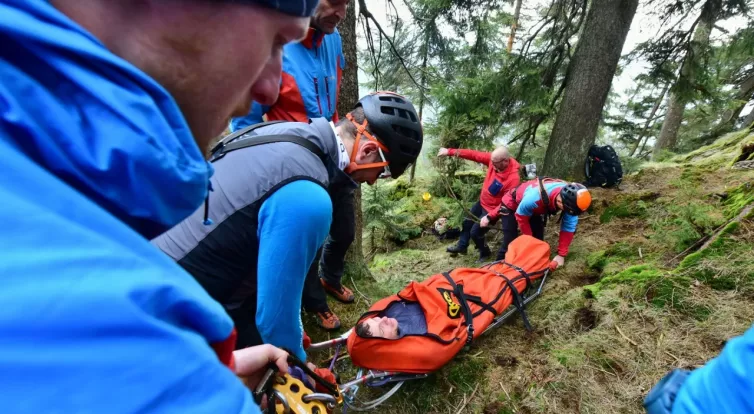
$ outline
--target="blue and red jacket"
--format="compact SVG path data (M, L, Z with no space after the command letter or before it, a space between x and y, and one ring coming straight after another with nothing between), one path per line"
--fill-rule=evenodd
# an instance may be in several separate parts
M543 202L539 183L537 179L521 183L514 191L507 192L503 199L503 205L510 210L515 212L515 216L520 229L523 234L532 235L530 220L533 215L544 215L548 213L547 208ZM565 257L567 253L577 227L578 217L564 212L562 217L558 249L558 255ZM550 208L554 211L556 207L555 198L568 183L559 180L545 179L543 183L549 200Z
M310 27L308 34L302 41L285 45L283 56L283 68L279 98L275 104L268 106L253 102L248 116L231 119L231 131L236 131L250 125L262 122L265 114L268 121L278 120L306 122L310 119L323 117L334 122L338 122L337 106L342 74L346 62L343 56L341 36L337 30L333 34L325 35L320 31Z

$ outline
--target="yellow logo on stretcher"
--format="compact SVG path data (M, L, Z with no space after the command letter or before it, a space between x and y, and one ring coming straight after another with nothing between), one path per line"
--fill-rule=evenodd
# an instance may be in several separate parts
M454 302L449 292L447 291L443 291L442 296L445 301L448 305L448 316L451 318L458 318L460 311L460 306L458 303Z

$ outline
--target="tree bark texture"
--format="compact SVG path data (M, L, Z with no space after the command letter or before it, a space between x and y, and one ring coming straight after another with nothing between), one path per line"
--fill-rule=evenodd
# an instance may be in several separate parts
M707 0L704 5L697 25L694 31L690 46L682 63L680 73L675 85L671 90L668 100L667 114L664 120L660 134L655 143L652 159L656 160L661 156L663 151L671 151L676 147L678 131L683 120L683 116L687 102L679 93L678 89L679 85L688 84L693 81L695 75L694 69L708 44L711 31L720 8L720 0Z
M522 4L522 0L516 0L515 8L513 17L513 21L511 26L511 30L508 41L507 47L507 51L509 54L512 50L516 32L518 27L518 23L520 15L520 12Z
M744 119L742 125L743 128L751 127L754 122L754 108L752 108L752 109L749 113Z
M586 19L584 28L571 61L569 65L564 94L555 122L545 157L543 173L549 176L580 181L584 177L583 164L589 148L594 142L604 106L621 54L622 49L638 5L638 0L601 0L592 2Z
M343 72L337 110L342 118L354 108L359 99L356 33L356 2L349 2L345 18L338 27L342 40L343 53L346 63L346 67ZM348 275L357 277L369 273L363 254L362 246L363 218L361 203L361 190L354 191L355 229L355 238L347 253L345 261L345 270Z

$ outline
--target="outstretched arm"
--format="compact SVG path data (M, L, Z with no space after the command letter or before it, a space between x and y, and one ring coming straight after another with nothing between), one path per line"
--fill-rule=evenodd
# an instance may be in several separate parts
M448 156L457 156L464 159L477 162L486 165L490 164L491 157L491 153L473 150L465 149L454 149L448 148Z
M305 277L318 249L322 244L329 231L332 218L332 203L325 189L318 184L307 180L299 180L288 184L278 190L262 204L258 217L258 232L259 244L257 284L258 288L256 321L258 330L264 342L291 350L301 361L306 359L302 344L303 330L300 318L301 300Z

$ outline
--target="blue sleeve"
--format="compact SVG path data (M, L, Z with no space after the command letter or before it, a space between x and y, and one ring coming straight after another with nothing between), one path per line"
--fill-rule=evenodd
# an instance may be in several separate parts
M0 219L5 223L0 241L0 330L3 338L0 342L0 406L5 413L34 413L54 411L64 413L102 412L115 413L157 412L259 413L247 389L231 370L220 362L211 345L226 341L234 328L226 313L186 271L128 227L116 221L95 204L73 193L70 187L41 185L49 174L10 168L27 173L0 180ZM20 197L24 194L39 194L35 203L23 201ZM22 157L9 157L17 162Z
M262 105L256 102L252 102L252 105L249 113L245 117L240 117L232 118L230 124L230 128L231 132L235 132L239 130L248 126L263 122L263 115L269 112L270 106Z
M515 213L520 216L532 216L534 210L537 206L537 203L541 198L538 188L527 188Z
M563 214L563 218L561 222L561 231L574 233L576 231L578 220L578 216L573 215L565 213L567 214Z
M672 414L733 413L749 413L754 412L754 359L754 326L742 335L733 339L728 342L719 356L711 360L704 366L692 372L681 387L673 405Z
M302 293L306 275L318 249L323 243L329 231L332 218L332 203L325 189L312 181L302 180L290 183L279 189L263 203L258 216L258 233L259 243L257 284L258 288L256 321L258 330L264 342L291 350L303 361L306 357L302 346L303 332L300 316Z

